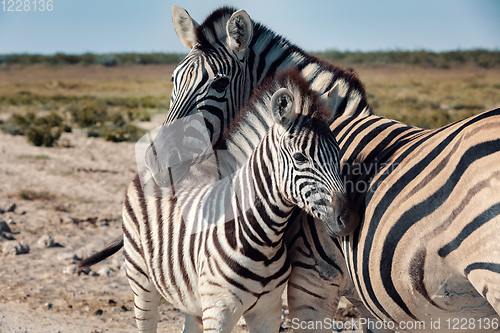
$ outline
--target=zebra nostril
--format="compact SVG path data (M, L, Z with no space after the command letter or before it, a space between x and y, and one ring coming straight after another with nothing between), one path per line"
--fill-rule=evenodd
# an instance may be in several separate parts
M344 221L344 216L343 216L339 214L337 217L337 223L340 228L345 228L346 224Z

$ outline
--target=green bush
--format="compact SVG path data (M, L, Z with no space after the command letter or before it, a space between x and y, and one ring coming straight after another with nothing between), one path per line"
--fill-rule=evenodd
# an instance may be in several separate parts
M44 116L37 116L33 111L28 111L25 115L13 114L5 124L3 125L2 130L13 135L24 135L30 143L36 146L41 146L50 147L54 146L61 135L63 131L71 131L71 127L67 124L65 124L63 117L54 111Z
M60 138L62 130L58 127L51 127L39 125L35 125L29 127L25 133L26 139L31 143L36 146L53 147L56 142Z
M108 113L106 119L102 119L102 121L91 125L87 127L87 137L103 137L105 140L114 142L131 141L137 141L146 131L126 121L124 117L119 113L115 113L110 115Z
M151 113L149 110L145 109L141 109L133 108L135 109L131 109L127 110L127 115L130 121L136 120L143 121L150 121L151 119Z
M100 123L104 123L109 117L107 112L102 105L99 104L95 99L87 98L84 102L84 106L77 105L73 107L70 111L73 121L81 127L89 127Z
M122 126L109 126L105 129L104 134L104 139L108 141L116 142L131 141L137 141L141 136L145 134L146 131L134 125L130 124L125 124Z

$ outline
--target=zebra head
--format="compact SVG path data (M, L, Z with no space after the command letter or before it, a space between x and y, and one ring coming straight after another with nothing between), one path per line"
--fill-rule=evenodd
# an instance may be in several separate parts
M234 113L249 99L250 91L247 58L248 47L253 37L253 24L247 13L243 10L236 11L229 8L222 8L212 14L201 26L183 9L175 5L172 9L172 19L175 31L184 46L191 48L190 53L177 65L172 77L173 87L169 112L160 130L147 150L145 158L146 165L151 171L156 183L161 186L168 186L179 181L184 177L191 166L200 162L211 156L212 148L224 148L223 131L234 117ZM179 120L196 114L203 116L195 120L181 121Z
M327 123L329 117L333 117L333 112L325 112L326 109L314 94L307 96L297 96L297 93L292 94L287 88L282 88L272 95L271 104L272 115L278 125L279 137L278 153L282 166L277 172L281 173L281 177L277 176L276 179L283 179L282 184L276 184L281 193L286 193L285 198L311 215L323 221L328 231L331 236L343 236L352 232L359 225L359 216L347 196L343 182L340 176L339 155L339 147ZM338 89L334 87L328 95L328 105L336 105ZM303 110L309 108L318 108L314 110Z
M247 13L243 10L235 11L229 8L222 8L210 15L202 25L198 25L184 9L174 5L172 9L172 19L175 31L184 46L191 48L190 52L178 65L172 75L173 87L171 98L170 109L164 123L167 124L179 118L187 116L200 111L206 120L206 124L214 149L222 144L222 132L234 116L235 112L248 100L251 90L248 69L248 48L253 36L253 23Z
M190 166L203 161L212 155L204 151L224 147L223 131L234 117L234 113L248 100L251 90L249 79L247 59L248 47L253 37L253 22L244 10L235 11L229 8L222 8L215 12L200 26L186 11L175 4L172 9L172 19L175 31L184 46L191 48L190 53L178 64L172 76L173 86L169 111L160 131L147 150L145 158L146 164L151 171L156 183L161 186L166 186L177 182L184 177ZM193 121L179 123L180 119L196 114L203 116Z

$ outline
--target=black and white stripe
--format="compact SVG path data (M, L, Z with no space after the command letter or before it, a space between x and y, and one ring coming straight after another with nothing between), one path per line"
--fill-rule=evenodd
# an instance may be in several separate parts
M137 177L127 190L123 214L124 245L127 275L133 291L137 324L140 331L152 332L156 331L157 309L161 296L186 314L186 325L190 332L229 332L242 314L245 318L250 332L278 332L281 320L281 295L290 275L291 267L283 241L283 235L297 206L325 223L327 229L337 230L339 224L352 224L351 231L359 221L346 198L339 172L337 145L324 117L327 113L323 103L296 71L290 71L272 81L252 100L232 126L228 139L228 152L239 167L235 174L214 183L188 177L171 188L159 188L153 181L143 182ZM249 143L244 147L241 142Z

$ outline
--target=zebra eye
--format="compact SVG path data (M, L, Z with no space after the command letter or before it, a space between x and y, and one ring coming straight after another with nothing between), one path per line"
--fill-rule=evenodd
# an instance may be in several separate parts
M171 77L171 80L169 81L173 82L174 80L173 74Z
M293 157L295 161L301 164L306 163L308 160L306 156L302 153L298 152L294 154Z
M213 88L219 93L223 93L229 84L229 79L226 77L216 77L212 84L212 88Z

